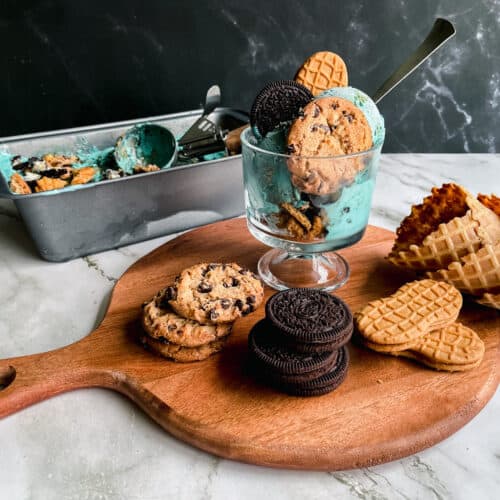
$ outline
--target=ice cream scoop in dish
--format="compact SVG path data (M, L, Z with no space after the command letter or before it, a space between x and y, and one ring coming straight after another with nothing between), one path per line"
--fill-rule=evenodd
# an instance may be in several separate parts
M126 131L123 135L119 137L116 143L114 154L116 162L123 171L128 174L133 173L136 167L141 167L156 166L160 169L164 169L170 167L174 162L177 152L177 144L174 135L165 127L155 124L150 124L146 123L135 126Z
M341 286L347 281L349 274L348 264L335 250L349 246L360 240L367 226L382 144L375 146L368 150L352 154L321 157L306 157L271 151L263 148L251 129L247 129L242 135L243 168L247 221L250 232L258 239L272 248L259 261L259 274L268 285L276 289L299 287L321 288L327 290L333 290ZM312 195L300 189L293 181L289 164L314 162L314 168L325 171L336 172L350 171L353 163L358 171L355 175L331 184L332 188L319 195Z
M335 54L323 52L312 55L302 67L295 82L283 80L269 84L256 96L251 113L251 128L244 131L241 136L246 210L249 230L257 239L274 248L261 257L258 267L261 278L270 286L280 290L296 287L319 288L333 290L343 285L349 277L349 265L335 250L349 246L360 240L367 226L375 180L385 135L385 124L376 104L438 48L455 34L454 27L448 20L438 19L422 44L384 83L372 98L360 90L347 86L347 78L338 78L338 61L342 59ZM319 67L326 72L318 77ZM324 87L327 82L333 87Z

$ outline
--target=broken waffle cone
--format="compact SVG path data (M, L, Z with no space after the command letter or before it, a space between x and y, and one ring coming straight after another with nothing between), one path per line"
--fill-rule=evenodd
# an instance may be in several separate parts
M500 198L496 196L493 194L489 195L479 194L477 198L482 204L494 212L495 212L498 217L500 217Z
M484 306L489 307L500 310L500 293L496 294L488 293L484 293L480 298L476 299L476 302Z
M424 199L423 203L412 207L411 214L404 219L397 231L397 237L392 250L388 257L389 261L398 266L418 270L425 270L432 271L447 267L451 262L460 260L462 256L476 252L480 247L486 244L494 244L500 240L500 219L493 210L479 201L461 186L454 184L445 184L440 188L432 187L432 194Z
M414 342L433 330L447 326L457 319L462 303L462 297L459 291L449 284L428 279L407 283L398 289L395 293L388 297L370 302L354 316L357 329L364 341L371 343L389 345L396 349L406 349L409 343Z
M462 291L474 295L482 295L485 293L500 293L500 241L495 245L487 244L476 252L468 254L462 258L460 262L453 262L449 264L448 268L426 273L429 278L446 281Z

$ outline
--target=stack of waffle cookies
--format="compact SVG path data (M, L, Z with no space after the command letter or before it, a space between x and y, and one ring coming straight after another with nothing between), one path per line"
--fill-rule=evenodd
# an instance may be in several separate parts
M456 321L462 305L462 296L456 288L444 282L426 279L405 284L391 296L368 303L365 307L355 314L355 321L358 337L365 346L375 351L389 355L407 357L437 370L450 371L464 371L474 368L480 364L484 354L484 344L477 334L471 329Z
M235 320L254 311L263 301L263 287L256 275L234 263L225 264L219 263L201 263L188 268L181 272L173 284L161 290L150 300L143 304L142 317L143 332L140 338L145 347L166 358L180 362L202 361L222 349L231 331Z
M255 324L249 335L250 367L256 378L263 383L288 394L299 396L317 396L333 391L343 382L347 374L349 355L345 345L351 337L353 329L352 315L345 303L338 298L322 291L307 289L290 289L273 295L266 305L266 318Z
M411 214L403 220L397 231L397 238L387 260L400 267L425 272L427 277L448 282L463 292L472 295L480 304L500 309L500 199L494 195L480 195L476 198L461 186L454 184L445 184L440 188L432 188L432 194L424 199L423 203L412 207Z

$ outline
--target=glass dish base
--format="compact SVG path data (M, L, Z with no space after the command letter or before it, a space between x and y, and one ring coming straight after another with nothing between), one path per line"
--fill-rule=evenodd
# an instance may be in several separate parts
M312 288L330 291L337 289L346 283L349 277L349 266L346 260L336 252L312 253L293 253L277 247L263 254L258 263L258 271L261 278L268 286L278 290L285 290L291 288Z

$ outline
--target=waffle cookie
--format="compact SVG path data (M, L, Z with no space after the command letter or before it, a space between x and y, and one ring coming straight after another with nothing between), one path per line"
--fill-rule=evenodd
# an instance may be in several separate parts
M453 323L445 327L431 332L422 337L409 348L405 350L381 351L394 356L400 356L409 358L417 361L437 370L448 371L463 371L471 369L477 366L481 363L485 349L484 343L474 331L460 323ZM378 351L378 346L368 343L366 346Z
M424 199L423 204L413 206L410 215L403 220L397 231L397 237L392 250L388 257L389 261L398 266L418 270L434 271L447 267L452 261L459 261L462 256L475 252L482 246L486 244L494 244L500 240L500 219L493 210L489 208L475 198L461 186L454 184L445 184L440 188L432 187L432 194Z
M311 91L315 97L325 90L334 87L343 87L348 85L348 74L346 65L342 58L333 52L326 51L322 51L314 54L309 57L298 70L294 78L295 81L303 85Z
M405 284L389 297L370 302L354 316L357 329L365 341L375 344L390 345L399 345L402 350L406 348L401 346L416 341L430 331L449 325L457 318L462 305L462 297L459 291L452 286L445 283L427 279L416 281Z

